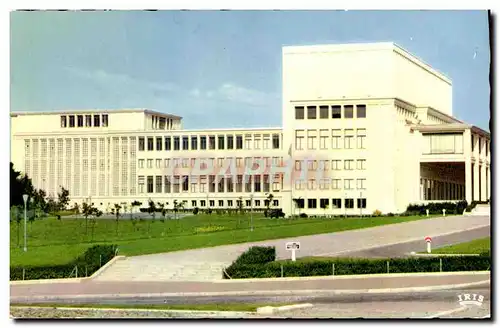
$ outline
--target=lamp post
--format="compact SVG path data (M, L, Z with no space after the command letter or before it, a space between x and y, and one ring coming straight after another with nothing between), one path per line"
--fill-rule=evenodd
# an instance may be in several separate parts
M24 206L24 252L27 252L27 205L28 197L30 197L26 194L23 194Z
M251 207L250 213L251 217L251 231L253 232L254 229L253 224L253 194L250 195Z

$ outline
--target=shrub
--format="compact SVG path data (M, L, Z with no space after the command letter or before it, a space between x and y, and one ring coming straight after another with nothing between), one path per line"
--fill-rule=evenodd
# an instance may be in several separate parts
M377 209L378 210L376 210L373 212L373 216L377 217L382 215L382 212L381 211Z
M10 267L10 280L23 280L23 268L25 272L24 280L40 279L48 279L67 278L72 274L76 265L78 268L79 276L83 276L85 271L89 277L103 265L112 259L115 255L116 249L116 245L95 245L86 250L84 254L81 255L71 262L66 264L58 265L40 266Z
M271 262L275 260L276 256L276 251L275 247L271 247L253 246L246 251L242 254L234 261L232 265L251 264L263 264Z
M196 215L198 214L199 210L198 206L197 208L196 206L193 210L193 214Z
M307 218L308 216L306 213L302 213L298 216L301 218Z

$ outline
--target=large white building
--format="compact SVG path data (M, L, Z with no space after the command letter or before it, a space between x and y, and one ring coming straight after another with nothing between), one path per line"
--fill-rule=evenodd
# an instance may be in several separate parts
M181 117L143 109L11 113L11 160L16 168L31 177L35 186L56 195L60 185L70 190L71 202L81 203L88 200L105 210L116 203L129 203L137 199L145 204L149 199L173 205L173 200L186 200L186 208L236 208L241 196L245 207L264 208L267 193L274 194L273 206L281 208L288 214L300 212L311 214L369 214L376 210L395 213L404 211L409 203L451 200L487 200L490 196L490 136L488 132L464 123L452 116L452 85L449 79L392 42L367 44L296 46L283 48L282 128L182 130Z

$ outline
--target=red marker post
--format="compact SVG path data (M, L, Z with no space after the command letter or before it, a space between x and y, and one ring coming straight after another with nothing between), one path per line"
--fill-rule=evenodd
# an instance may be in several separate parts
M431 253L431 246L432 238L428 236L424 238L426 239L425 240L427 243L427 253Z

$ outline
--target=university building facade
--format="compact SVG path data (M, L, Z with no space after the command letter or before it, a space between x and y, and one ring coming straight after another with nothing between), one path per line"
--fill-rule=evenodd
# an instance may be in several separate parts
M137 199L145 206L149 200L165 203L171 209L174 200L185 201L185 208L237 208L241 199L244 207L265 208L268 193L274 194L271 206L281 208L287 215L301 212L314 215L369 214L376 210L396 213L404 211L408 204L437 201L486 200L490 198L490 133L460 121L452 116L452 87L449 79L400 47L392 43L359 44L283 47L282 128L186 130L182 128L182 117L143 109L11 113L11 159L15 168L30 176L35 186L55 196L61 185L70 190L71 203L89 201L106 212L114 203L128 204Z

